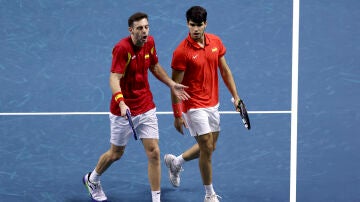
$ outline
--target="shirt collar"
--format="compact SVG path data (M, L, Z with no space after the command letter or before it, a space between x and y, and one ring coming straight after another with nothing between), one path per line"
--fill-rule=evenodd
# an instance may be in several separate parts
M187 40L193 47L197 48L201 48L197 42L193 39L191 37L189 32L187 39ZM205 42L205 46L209 45L210 41L210 39L206 33L204 33Z

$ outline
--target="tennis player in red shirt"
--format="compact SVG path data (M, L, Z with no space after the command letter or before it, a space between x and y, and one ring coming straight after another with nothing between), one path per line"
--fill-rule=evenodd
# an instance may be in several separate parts
M183 163L199 157L199 166L202 179L205 189L205 196L204 201L207 202L213 201L218 202L220 197L215 193L212 183L212 154L215 149L220 129L220 117L218 109L219 105L218 78L218 69L222 78L230 93L234 99L234 107L240 100L232 74L224 56L227 50L218 36L205 32L207 24L207 11L203 8L199 6L193 6L186 12L187 24L189 31L187 38L182 41L173 53L172 64L172 79L176 82L190 87L186 91L192 98L182 101L174 94L172 94L172 100L175 119L174 124L176 129L183 135L183 126L188 127L191 135L196 139L197 143L192 147L177 157L171 154L166 154L164 157L165 164L169 169L169 174L170 182L177 188L180 184L180 173Z
M93 201L108 201L100 183L100 177L112 163L120 159L130 138L132 137L132 130L126 117L126 110L130 110L134 126L138 136L141 140L148 158L148 175L152 196L152 202L160 202L160 181L161 177L160 154L160 150L158 144L159 137L158 124L155 105L148 81L148 69L158 79L170 87L171 91L177 99L184 100L188 99L189 95L185 91L185 86L174 82L167 74L160 64L159 64L153 37L149 35L149 26L147 13L136 13L129 17L128 21L130 36L122 39L117 43L113 49L113 56L110 77L110 86L113 95L110 104L110 124L111 128L110 141L110 149L100 156L99 160L94 170L83 177L83 183L89 192L90 196Z

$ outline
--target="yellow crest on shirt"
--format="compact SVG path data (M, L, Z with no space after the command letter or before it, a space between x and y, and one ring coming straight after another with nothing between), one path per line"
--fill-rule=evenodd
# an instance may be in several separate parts
M126 68L130 62L132 57L131 55L132 54L128 52L128 58L126 64Z
M151 52L152 55L154 52L154 47L152 47L150 52Z
M215 48L212 48L212 52L216 52L218 50L216 46Z
M148 59L150 57L149 54L145 54L145 59Z

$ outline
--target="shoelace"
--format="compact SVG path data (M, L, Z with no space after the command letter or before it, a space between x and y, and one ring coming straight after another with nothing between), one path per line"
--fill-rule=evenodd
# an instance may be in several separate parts
M91 185L89 187L93 190L101 191L102 188L100 182L96 183L91 183L93 182L88 181L88 185L89 184Z

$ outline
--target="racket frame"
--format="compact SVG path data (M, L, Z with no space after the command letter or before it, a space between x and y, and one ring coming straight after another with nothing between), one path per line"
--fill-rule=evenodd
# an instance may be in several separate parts
M243 101L243 100L240 99L237 105L237 107L239 110L241 118L245 128L247 128L249 130L251 129L250 120L248 115L247 110ZM234 104L234 98L231 98L231 100Z

